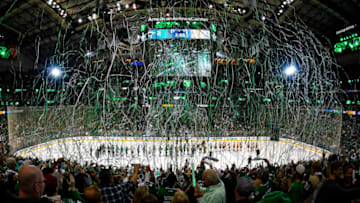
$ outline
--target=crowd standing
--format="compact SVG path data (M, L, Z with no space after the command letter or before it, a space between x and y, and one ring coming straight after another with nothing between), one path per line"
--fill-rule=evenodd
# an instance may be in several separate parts
M91 163L82 164L62 158L55 160L40 160L36 158L29 158L15 157L10 154L9 145L5 142L0 143L0 188L1 202L9 203L16 202L46 202L67 203L132 202L136 203L149 202L165 202L184 203L188 202L211 203L250 203L254 202L265 203L275 202L294 203L307 203L338 202L345 203L360 202L360 139L357 135L359 131L350 126L343 126L342 149L338 154L325 157L319 161L304 161L296 163L292 162L286 165L270 164L269 160L258 158L256 167L238 167L233 164L226 168L213 168L211 160L203 159L199 166L191 166L188 161L181 169L156 169L138 164L121 168L109 167Z
M26 159L1 153L1 168L0 182L1 202L63 202L67 203L78 202L162 202L198 202L202 203L211 202L217 203L236 202L320 202L356 202L360 197L360 179L359 162L345 156L333 155L324 158L320 161L307 161L280 166L270 164L267 159L259 159L259 164L255 168L245 167L240 168L232 165L224 169L216 169L212 167L210 160L204 160L192 170L192 166L186 165L182 169L173 170L172 168L155 170L148 166L142 166L138 164L121 168L106 167L92 163L81 165L75 161L71 162L63 159L42 161L37 159Z

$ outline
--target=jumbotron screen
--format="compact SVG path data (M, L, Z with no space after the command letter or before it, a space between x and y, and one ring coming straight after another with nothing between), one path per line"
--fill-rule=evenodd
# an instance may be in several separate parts
M149 62L152 64L151 69L152 74L154 77L169 76L186 76L209 77L211 76L211 48L210 31L206 30L186 29L156 29L148 31L148 44L151 61Z

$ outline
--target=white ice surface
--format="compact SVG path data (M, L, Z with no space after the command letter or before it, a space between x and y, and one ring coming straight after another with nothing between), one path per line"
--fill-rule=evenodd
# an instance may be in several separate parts
M171 165L175 168L184 166L186 159L190 163L199 164L202 158L209 155L211 150L211 156L220 160L218 162L212 161L207 161L217 168L225 168L234 163L238 166L244 166L248 165L248 158L252 157L253 160L256 156L256 149L260 150L259 157L268 159L271 163L284 164L305 160L318 160L322 158L322 153L329 154L329 152L320 148L291 140L285 139L280 139L280 141L270 141L269 137L233 137L199 138L188 138L187 140L178 138L144 137L139 138L127 137L74 137L54 140L17 151L14 155L25 157L37 157L42 160L64 158L72 160L76 160L82 164L91 162L101 164L106 166L111 165L119 167L126 166L136 163L140 163L144 165L149 165L153 168L165 168ZM102 145L106 146L106 150L104 150L97 156L96 150ZM253 166L262 162L260 161L252 161ZM185 148L185 152L180 152L180 147ZM108 150L109 146L114 148L114 150ZM166 154L166 144L168 149ZM204 153L204 145L206 149ZM126 148L128 149L126 154Z

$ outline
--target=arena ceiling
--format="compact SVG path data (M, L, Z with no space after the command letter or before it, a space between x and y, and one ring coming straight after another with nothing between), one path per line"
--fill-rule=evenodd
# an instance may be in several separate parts
M360 2L356 0L253 0L218 0L208 1L195 0L191 1L133 0L121 0L119 1L111 0L29 0L25 1L21 0L2 0L0 3L0 27L6 38L9 43L18 45L22 55L23 70L27 69L27 64L32 64L28 66L29 70L33 66L33 61L40 56L40 63L44 61L46 57L52 54L60 35L66 30L66 35L70 35L72 40L79 40L83 31L91 22L89 18L95 13L103 13L97 19L99 23L106 21L105 14L114 13L119 18L135 12L140 12L149 8L162 9L167 12L171 11L171 7L182 7L190 9L192 7L222 11L226 10L234 15L240 15L241 23L252 23L253 14L251 15L252 2L256 2L256 6L262 14L268 18L273 18L280 24L293 20L294 14L304 22L319 38L333 40L336 36L336 31L360 22L360 15L357 14L360 7ZM346 59L341 58L337 59L345 65L360 64L359 58L359 54L349 54ZM6 71L8 62L0 61L0 71ZM35 48L40 45L40 49Z

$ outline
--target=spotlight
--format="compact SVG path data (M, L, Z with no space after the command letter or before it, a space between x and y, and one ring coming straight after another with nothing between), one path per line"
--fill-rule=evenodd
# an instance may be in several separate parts
M212 9L213 7L212 3L211 5L210 3L209 8Z
M94 51L90 51L86 52L85 56L89 57L90 58L96 55L96 52Z
M1 55L4 56L5 54L4 50L3 52L2 50Z
M284 73L289 76L294 74L297 70L295 66L293 65L288 66L285 70Z
M262 21L264 21L266 20L266 16L262 16L261 20L262 18Z
M128 3L127 5L126 3L125 8L128 9L129 7Z
M79 18L78 21L78 23L82 23L83 22L82 18Z
M136 10L136 7L137 9L135 2L132 7L133 7L134 10Z
M50 73L50 74L56 78L60 76L62 74L61 70L58 69L60 68L54 67L54 69L53 67Z
M51 5L53 1L52 0L48 0L47 4L48 2L48 5Z
M97 18L97 14L95 13L92 14L92 19L96 20L95 19Z

